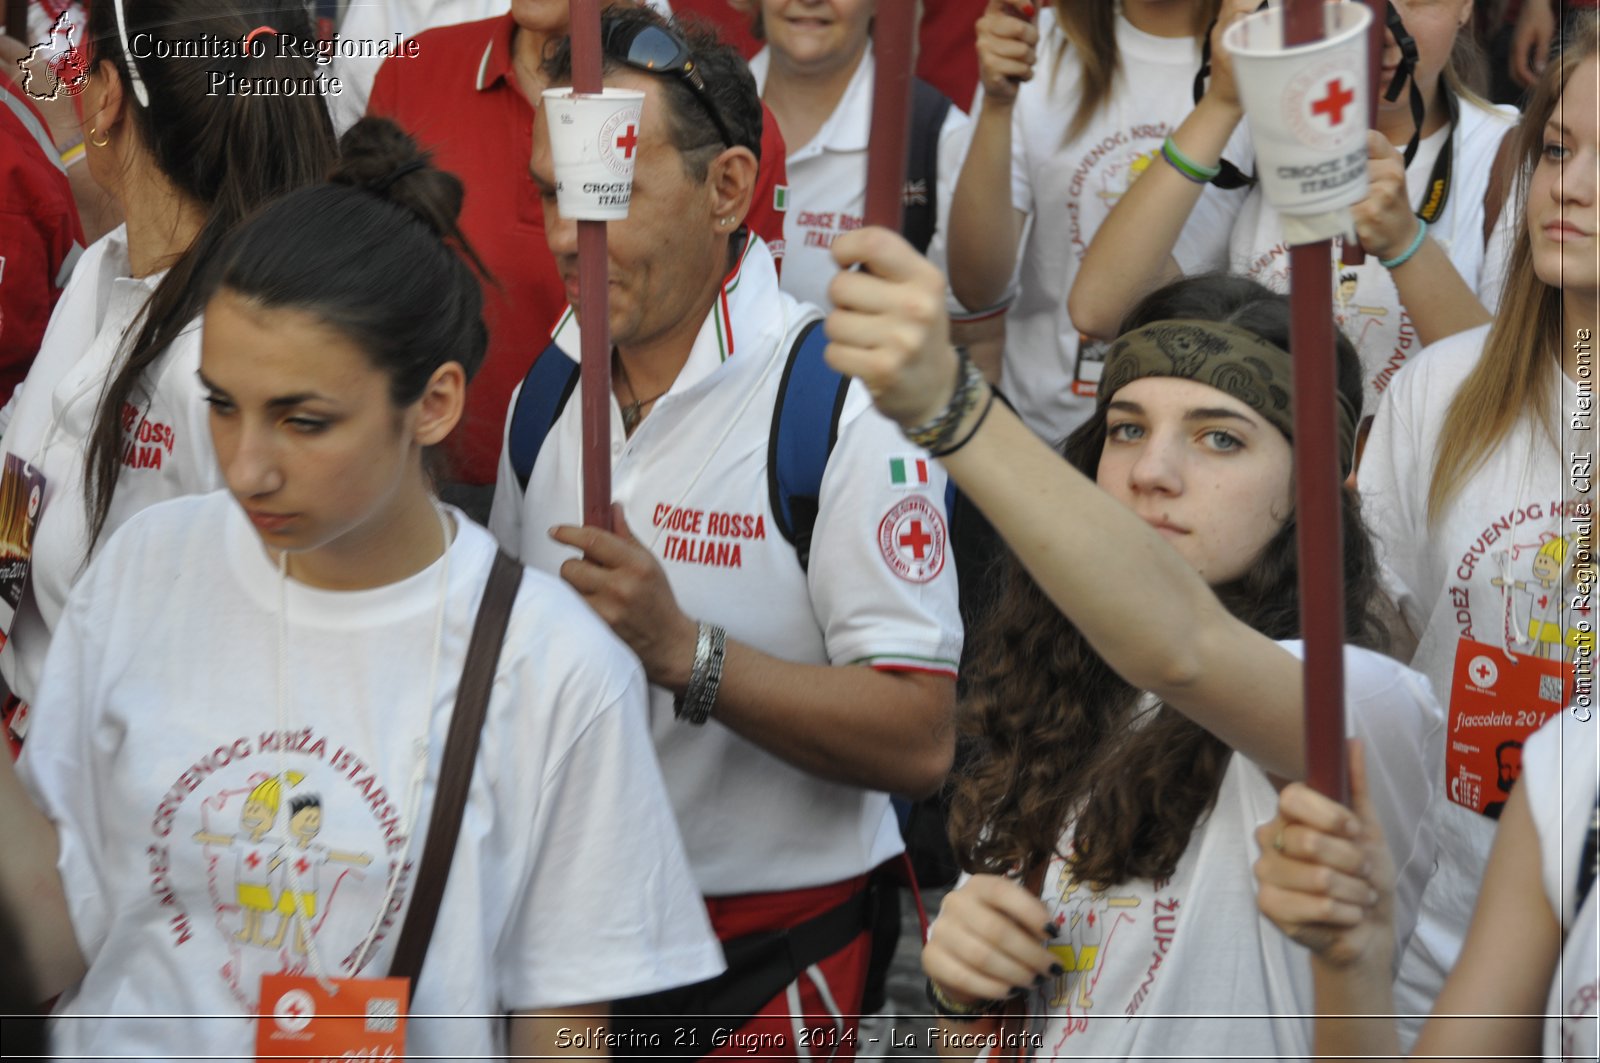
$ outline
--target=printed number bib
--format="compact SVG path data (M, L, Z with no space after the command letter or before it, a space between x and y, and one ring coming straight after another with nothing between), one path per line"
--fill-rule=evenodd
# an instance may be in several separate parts
M1497 820L1521 771L1521 748L1526 739L1565 704L1572 687L1574 667L1563 660L1524 654L1511 657L1498 647L1461 638L1458 647L1450 687L1445 789L1451 801Z
M271 973L262 977L256 1048L258 1059L284 1063L317 1063L330 1059L403 1059L409 985L405 978L330 979L337 993L327 994L314 978Z
M34 534L42 507L46 477L14 454L6 454L0 478L0 648L8 639L30 570Z

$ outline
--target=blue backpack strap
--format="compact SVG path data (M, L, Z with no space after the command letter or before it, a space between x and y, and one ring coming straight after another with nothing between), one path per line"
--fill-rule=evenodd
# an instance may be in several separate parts
M828 341L819 318L804 326L793 344L779 385L769 442L768 465L769 496L778 531L794 546L802 570L808 569L811 538L818 511L821 483L828 459L837 440L840 419L850 380L829 366L823 356Z
M563 411L580 378L580 367L552 342L535 360L525 376L512 414L507 443L512 466L522 489L526 490L533 469L546 438Z

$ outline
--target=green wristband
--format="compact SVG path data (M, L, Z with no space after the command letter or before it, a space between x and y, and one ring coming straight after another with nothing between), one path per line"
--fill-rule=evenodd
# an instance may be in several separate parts
M1204 166L1190 159L1179 150L1170 135L1162 143L1161 153L1166 162L1187 179L1198 184L1208 184L1220 174L1222 169L1220 165Z

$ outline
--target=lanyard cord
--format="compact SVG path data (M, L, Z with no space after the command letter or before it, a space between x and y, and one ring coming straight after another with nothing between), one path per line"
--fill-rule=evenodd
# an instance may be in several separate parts
M405 841L392 867L383 901L351 968L358 973L367 961L379 931L389 911L402 874L417 818L429 759L431 724L442 645L446 601L448 596L451 535L450 521L442 508L435 507L442 539L439 587L435 612L433 646L428 683L425 692L428 700L422 735L413 741L413 767L406 808L399 829ZM277 758L280 786L289 785L283 737L288 731L287 694L288 654L287 551L278 552L278 585L276 709L280 739ZM291 909L300 937L305 941L310 968L323 991L333 996L336 992L316 947L314 934L302 901L302 882L296 860L285 859L291 892Z

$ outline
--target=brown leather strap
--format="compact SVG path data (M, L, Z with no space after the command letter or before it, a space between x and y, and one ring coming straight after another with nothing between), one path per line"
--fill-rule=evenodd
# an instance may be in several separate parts
M1007 999L999 1017L997 1036L989 1059L997 1063L1009 1063L1031 1059L1034 1054L1033 1042L1030 1036L1032 1017L1029 1012L1029 1005L1033 997L1033 993L1023 993ZM1041 895L1048 861L1041 861L1030 866L1022 877L1022 883L1036 898Z
M409 979L414 987L427 951L450 870L464 812L488 702L512 608L522 580L523 567L501 550L494 560L471 635L444 750L427 835L415 886L388 974Z
M1511 156L1517 136L1518 126L1504 132L1492 163L1484 200L1483 239L1486 247L1501 214L1510 191L1515 163Z

